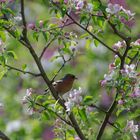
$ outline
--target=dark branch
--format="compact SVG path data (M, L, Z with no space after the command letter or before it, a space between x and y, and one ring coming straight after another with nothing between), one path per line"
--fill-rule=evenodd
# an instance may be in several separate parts
M120 52L117 52L111 48L102 41L95 35L93 34L88 30L76 21L67 13L65 14L77 25L82 29L88 33L88 34L92 36L92 38L94 38L95 39L108 49L112 52L119 56L120 57L122 56L118 53Z
M51 82L54 82L54 80L62 69L65 67L66 63L70 61L73 57L74 53L73 52L68 60L65 60L64 56L62 56L63 62L62 66L61 66L52 79Z
M105 13L105 12L102 11L103 16L107 21L110 26L116 35L117 35L122 39L126 41L127 41L127 37L125 37L125 35L117 30L116 25L114 24L110 21ZM101 0L98 0L100 4L101 6L102 4Z
M20 72L24 74L28 74L32 75L36 77L41 76L41 74L36 74L28 71L24 71L15 67L5 64L5 66L9 68L10 69ZM0 65L2 65L1 63Z
M100 107L94 104L92 104L90 105L89 106L97 109L102 112L106 114L108 112L106 111Z
M0 133L0 139L3 140L9 140L11 139L7 137L9 136L6 136L1 130Z
M96 140L100 140L104 132L106 126L109 121L109 119L115 108L117 104L117 101L116 100L119 92L117 91L116 95L112 104L108 110L102 123L97 136Z
M44 54L47 49L55 39L57 37L53 37L44 48L39 58L41 60Z
M23 25L24 26L23 31L23 36L27 38L27 28L25 16L24 11L24 0L21 0L21 13Z
M56 112L52 110L55 115L67 124L73 127L71 123L71 122L68 121L62 117ZM34 103L39 106L44 108L44 110L47 110L47 108L43 105L36 102Z

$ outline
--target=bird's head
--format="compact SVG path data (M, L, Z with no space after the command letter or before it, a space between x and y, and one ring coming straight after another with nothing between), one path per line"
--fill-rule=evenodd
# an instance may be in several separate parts
M66 74L63 79L64 80L74 80L78 78L74 75L72 74Z

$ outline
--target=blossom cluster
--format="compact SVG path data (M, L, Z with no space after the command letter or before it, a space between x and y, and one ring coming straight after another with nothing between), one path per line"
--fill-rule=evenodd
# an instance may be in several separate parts
M138 132L138 125L134 125L134 121L132 120L128 121L127 120L127 124L125 130L126 132L130 132L133 136L134 139L137 140L138 140L138 139L135 133Z
M124 41L118 41L118 42L114 44L112 48L116 51L120 51L119 50L126 47L126 42Z
M135 13L133 13L129 10L126 9L122 6L118 4L115 4L109 3L107 9L106 7L106 12L109 14L111 15L109 16L113 15L117 16L120 21L125 24L129 26L130 27L133 25L134 21L133 22ZM127 18L124 16L127 15ZM126 15L123 15L124 14Z
M80 103L81 103L83 98L82 97L82 89L79 87L78 91L77 89L73 89L75 90L70 91L68 99L65 103L67 113L68 112L70 112L73 106L74 107L76 105L80 105Z
M86 10L87 11L92 12L93 8L93 5L90 3L88 3L84 0L64 0L64 3L67 4L72 5L70 6L75 8L75 10L79 11L83 9L84 7Z

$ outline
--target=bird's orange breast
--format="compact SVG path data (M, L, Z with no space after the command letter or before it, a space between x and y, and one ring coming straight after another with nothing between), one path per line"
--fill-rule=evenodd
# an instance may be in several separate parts
M56 91L60 94L63 94L69 91L70 90L71 90L73 83L73 81L64 81L66 82L61 82L55 85L54 87Z

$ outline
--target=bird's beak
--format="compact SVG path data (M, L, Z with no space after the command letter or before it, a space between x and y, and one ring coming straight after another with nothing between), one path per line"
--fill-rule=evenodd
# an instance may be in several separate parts
M76 76L75 79L78 79Z

